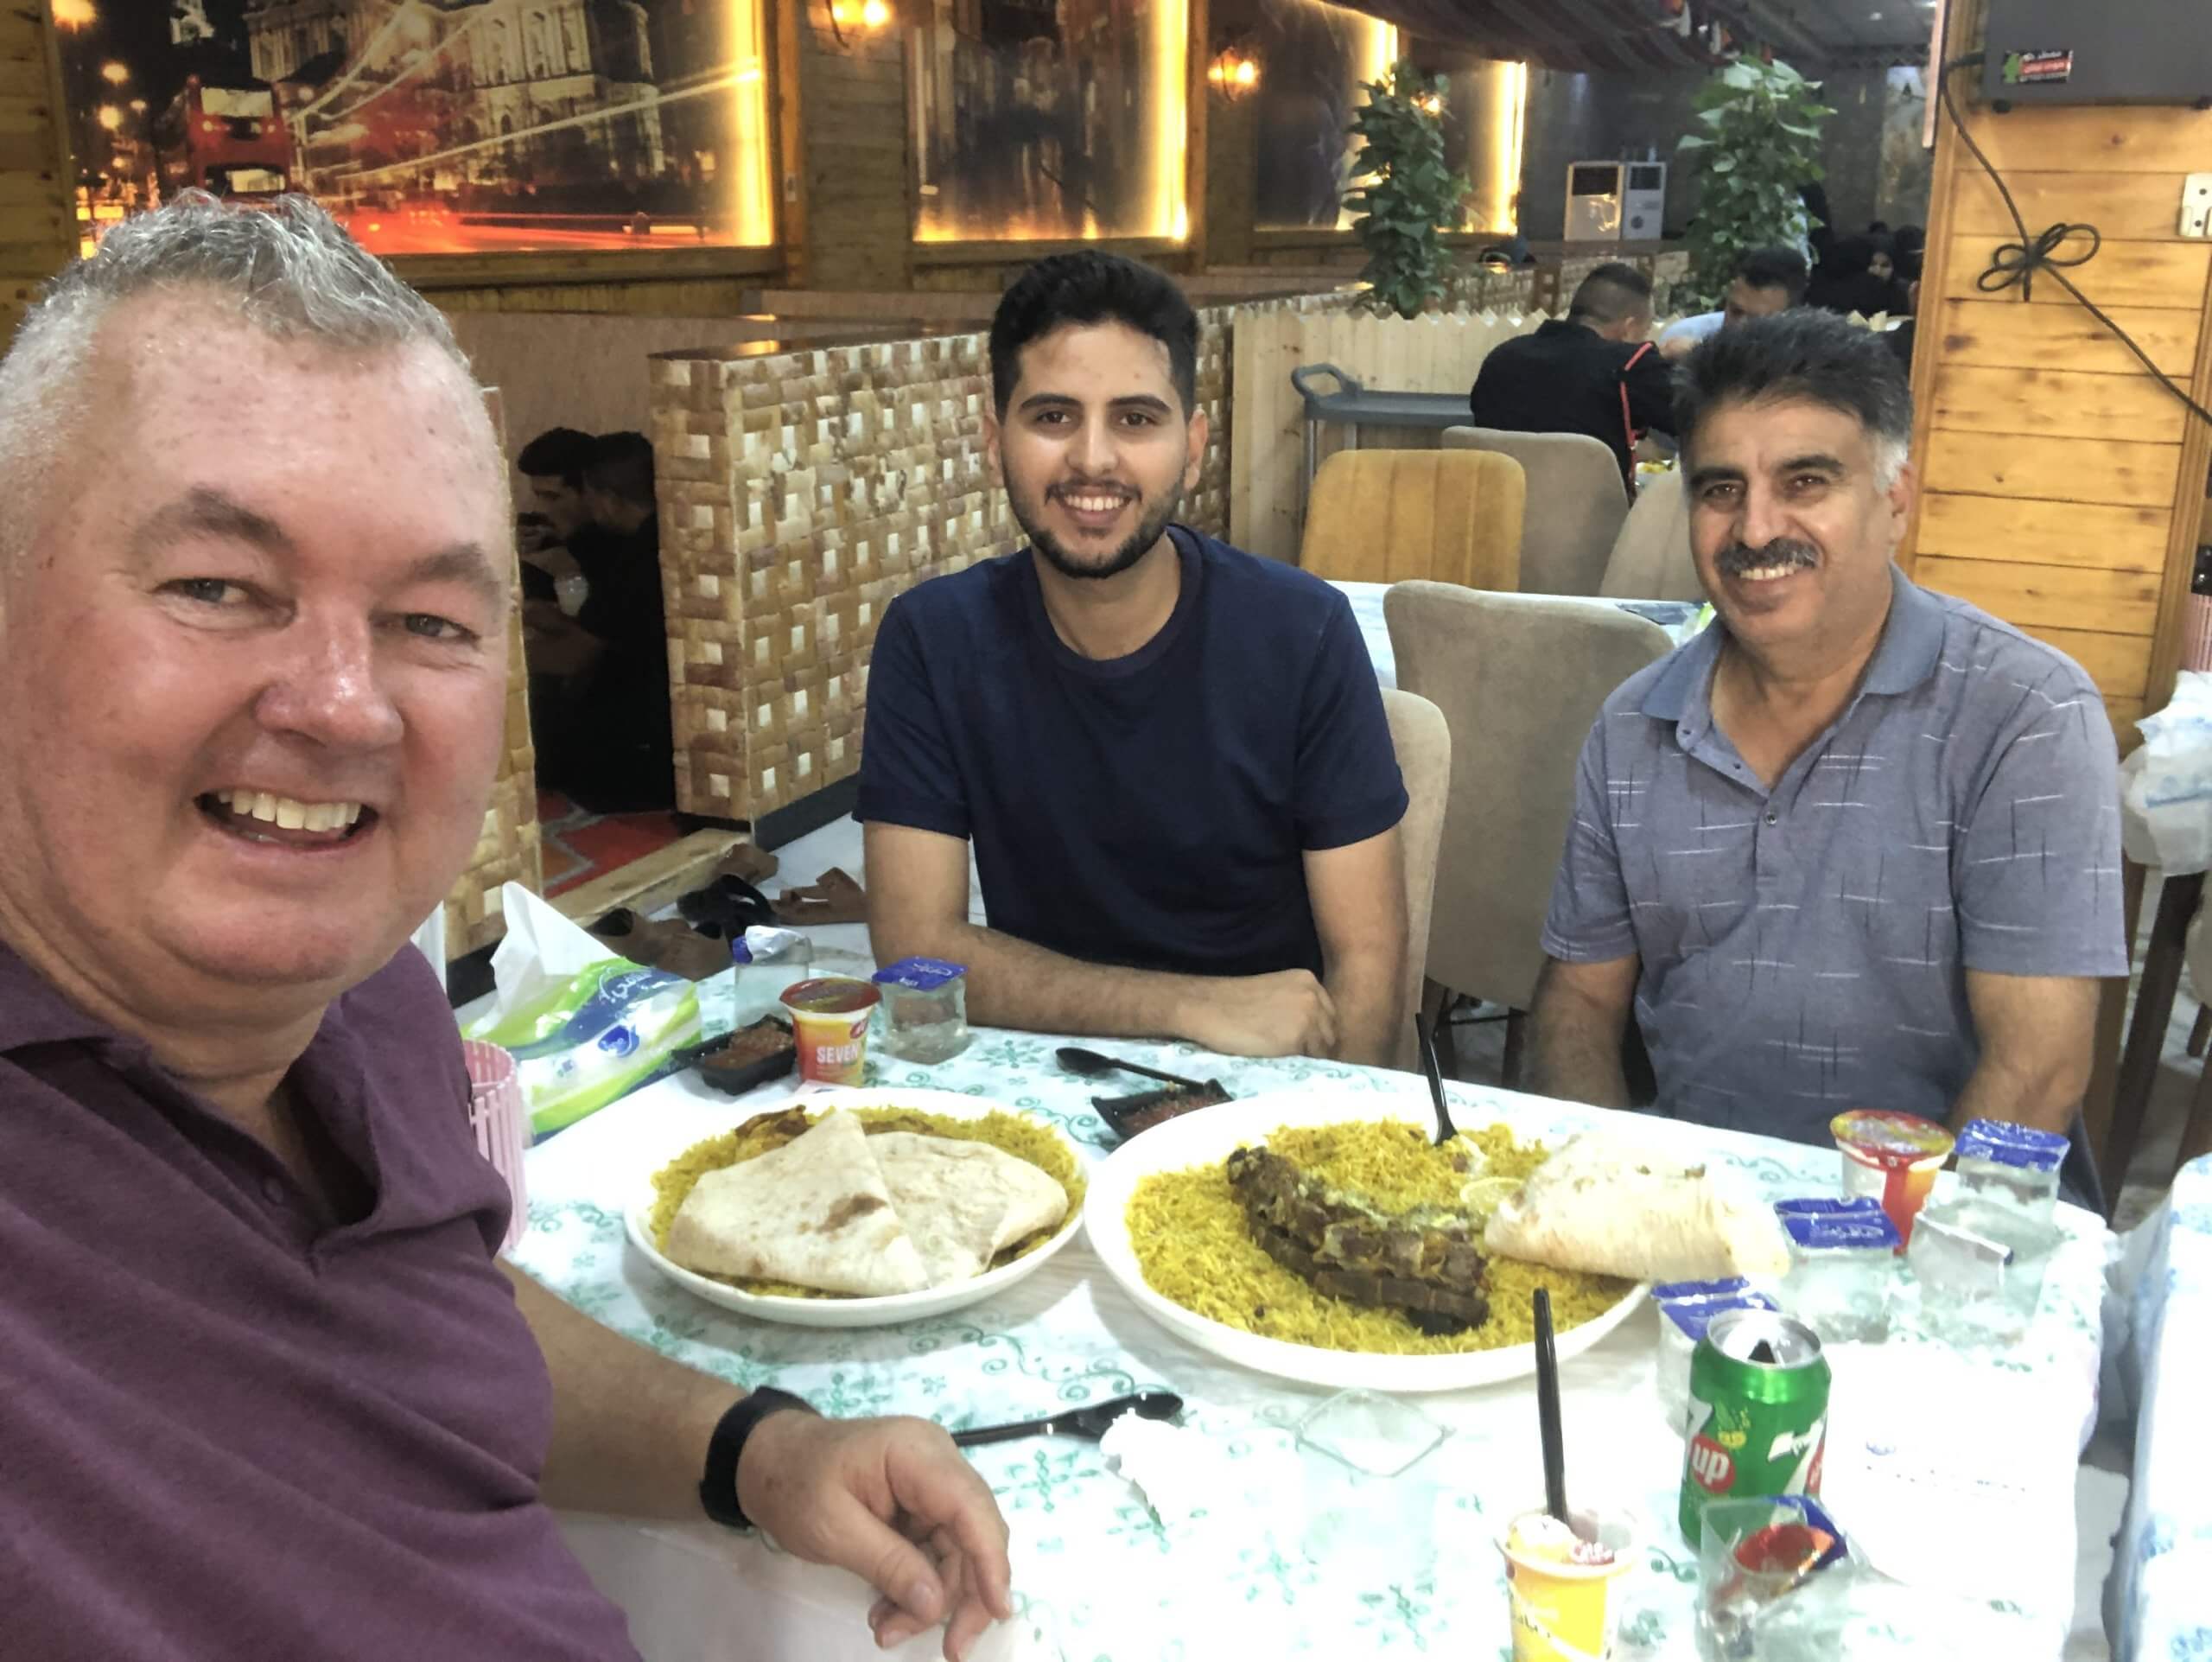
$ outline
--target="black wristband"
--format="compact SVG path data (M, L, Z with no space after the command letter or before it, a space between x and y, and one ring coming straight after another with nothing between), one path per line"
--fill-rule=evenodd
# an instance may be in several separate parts
M722 1416L709 1440L699 1491L702 1508L711 1520L741 1530L753 1527L740 1506L737 1489L737 1470L745 1442L761 1419L777 1411L790 1410L817 1412L804 1399L772 1387L760 1386L743 1397Z

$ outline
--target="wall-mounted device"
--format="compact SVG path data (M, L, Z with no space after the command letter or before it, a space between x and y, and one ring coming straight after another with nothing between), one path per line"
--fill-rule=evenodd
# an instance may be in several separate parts
M1624 196L1628 164L1618 161L1575 162L1570 166L1567 175L1564 237L1568 242L1609 242L1619 240L1623 233Z
M1986 0L1982 89L1991 105L2169 103L2212 109L2212 25L2202 0Z
M1656 162L1633 162L1625 163L1625 183L1622 199L1622 237L1624 240L1656 239L1661 236L1664 215L1668 164Z

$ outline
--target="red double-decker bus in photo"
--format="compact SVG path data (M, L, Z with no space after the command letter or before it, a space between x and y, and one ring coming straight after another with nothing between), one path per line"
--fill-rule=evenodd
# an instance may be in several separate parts
M226 86L204 85L197 76L190 78L155 125L154 139L164 196L196 186L220 196L245 200L276 196L291 188L293 150L291 135L279 109L275 91L268 83L245 80Z

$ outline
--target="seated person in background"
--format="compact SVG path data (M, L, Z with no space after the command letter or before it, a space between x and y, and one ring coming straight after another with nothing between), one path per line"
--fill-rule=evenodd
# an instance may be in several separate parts
M1748 251L1739 261L1724 299L1723 309L1682 318L1662 332L1656 340L1662 355L1672 361L1686 357L1697 345L1723 328L1753 317L1775 315L1803 302L1810 273L1804 258L1791 247L1777 245Z
M526 647L531 663L560 676L563 683L543 719L533 719L540 781L597 813L669 808L674 805L673 733L652 445L642 434L624 431L597 439L582 474L582 528L595 534L575 538L588 594L574 620L544 601L525 604Z
M1575 290L1567 320L1548 320L1532 334L1503 342L1484 358L1469 398L1472 421L1478 426L1518 432L1574 432L1598 438L1616 453L1626 483L1632 481L1631 453L1638 436L1649 430L1669 430L1671 400L1670 373L1648 340L1652 319L1651 282L1635 268L1618 262L1597 267Z
M1384 1058L1398 1039L1408 935L1398 825L1407 804L1374 672L1344 596L1296 568L1250 556L1173 522L1198 478L1209 425L1195 398L1196 317L1170 279L1128 259L1087 251L1040 260L1005 293L990 330L995 407L983 430L990 462L1029 547L919 584L888 607L873 651L857 817L865 822L870 927L880 962L922 952L969 966L970 1013L983 1022L1053 1032L1184 1038L1224 1053ZM971 840L989 927L969 922Z
M517 460L517 470L524 476L528 492L527 504L517 518L518 548L522 560L522 581L524 599L556 600L559 583L569 581L576 600L567 608L571 614L581 602L582 572L570 546L585 531L582 475L596 443L590 434L563 427L548 430L525 445Z
M1829 314L1802 309L1721 332L1687 362L1679 405L1694 554L1717 622L1611 696L1580 756L1577 802L1542 942L1548 958L1531 1011L1537 1090L1606 1107L1630 1105L1620 1057L1631 1013L1648 1047L1663 1115L1820 1143L1835 1112L1869 1105L1959 1124L1980 1116L2068 1130L2088 1077L2098 977L2125 974L2115 743L2101 698L2079 665L1969 604L1916 587L1891 563L1912 502L1910 394L1896 361L1877 336Z
M1849 237L1835 240L1810 278L1806 296L1807 305L1847 315L1853 314L1870 318L1880 313L1896 313L1905 309L1904 292L1891 277L1875 276L1872 268L1877 251L1873 239L1864 237Z

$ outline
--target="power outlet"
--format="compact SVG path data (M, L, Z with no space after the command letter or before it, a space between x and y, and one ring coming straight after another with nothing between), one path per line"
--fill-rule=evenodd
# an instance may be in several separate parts
M2184 181L2180 217L2180 235L2190 238L2212 238L2212 171L2189 175Z

